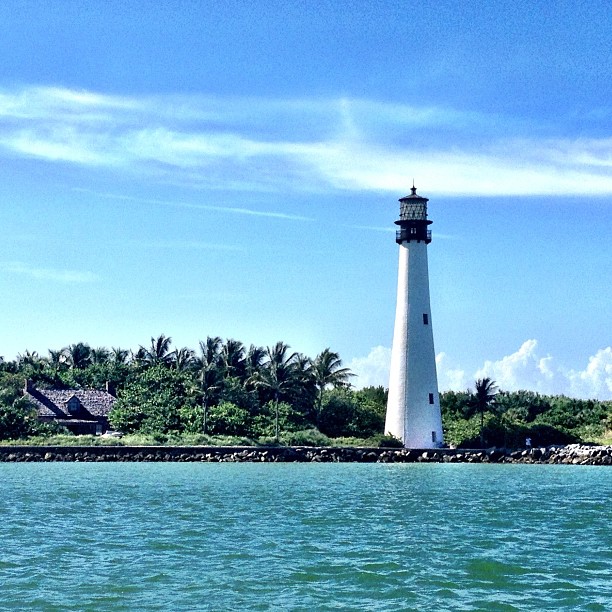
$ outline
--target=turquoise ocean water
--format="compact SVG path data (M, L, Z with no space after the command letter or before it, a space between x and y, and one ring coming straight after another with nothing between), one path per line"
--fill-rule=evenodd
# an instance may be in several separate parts
M0 465L0 610L485 610L612 610L612 470L606 467L537 465L379 464L328 464L24 463Z

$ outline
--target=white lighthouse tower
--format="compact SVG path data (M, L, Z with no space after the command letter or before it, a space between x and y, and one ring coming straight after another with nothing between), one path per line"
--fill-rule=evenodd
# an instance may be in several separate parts
M400 199L400 218L395 222L399 227L396 233L396 241L399 245L399 266L396 314L393 341L385 431L402 440L406 448L436 448L443 444L442 422L438 389L430 303L428 271L427 246L431 241L431 232L427 227L433 222L427 219L427 198L418 196L413 185L410 195Z

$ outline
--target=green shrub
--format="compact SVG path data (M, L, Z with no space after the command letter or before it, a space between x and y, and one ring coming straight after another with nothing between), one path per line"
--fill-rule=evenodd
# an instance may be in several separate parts
M390 434L386 434L372 438L376 443L375 445L379 447L396 448L403 448L404 444L400 439Z
M209 407L208 411L207 430L216 435L236 436L247 435L250 433L250 416L249 411L229 401L221 401L218 405Z
M126 386L109 415L110 422L115 429L128 433L140 433L154 435L183 430L187 427L191 428L196 420L192 415L200 410L193 382L186 373L161 366L155 366L148 369L134 381Z
M288 446L310 446L314 447L325 446L329 446L333 443L329 438L318 430L314 428L312 429L303 430L292 432L286 432L282 434L281 439L282 443Z
M259 412L251 421L251 433L256 437L263 438L261 437L269 438L275 436L275 425L277 405L274 401L269 401L261 408ZM289 432L295 432L303 430L308 426L302 413L294 409L294 407L288 403L284 402L278 402L278 409L279 431L282 434Z
M448 413L443 415L443 426L445 442L451 446L459 448L465 444L472 440L479 440L480 426L480 416L474 416L469 419L460 418L456 419L450 417Z
M349 389L339 388L324 392L318 418L319 430L330 437L342 437L340 436L366 438L383 432L384 426L384 407L367 396L361 395Z

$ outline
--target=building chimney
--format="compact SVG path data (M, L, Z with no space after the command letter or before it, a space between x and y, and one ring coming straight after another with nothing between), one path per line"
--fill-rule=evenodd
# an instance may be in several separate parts
M109 381L106 381L105 384L106 392L111 395L111 396L116 397L116 391L114 385L114 384Z
M31 393L36 389L32 380L26 377L25 382L24 389L24 393Z

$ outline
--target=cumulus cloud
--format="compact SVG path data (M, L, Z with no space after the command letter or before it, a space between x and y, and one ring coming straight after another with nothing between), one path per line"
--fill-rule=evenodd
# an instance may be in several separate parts
M106 167L151 178L208 188L282 190L353 190L400 191L406 187L406 168L410 167L422 182L435 186L436 193L460 195L612 194L612 140L607 134L600 138L536 137L531 126L514 119L437 107L420 107L359 99L295 99L229 98L194 96L111 96L100 93L57 88L27 87L0 92L0 154L91 167Z
M468 372L445 353L438 354L436 359L439 387L441 391L450 390L462 391L473 385L474 381L479 378L489 377L496 381L497 386L505 391L529 390L552 395L565 395L578 398L607 400L612 399L612 347L607 347L599 350L591 357L583 369L572 369L557 363L554 357L549 354L541 354L536 339L528 339L515 352L496 360L486 360L480 368L473 372ZM372 385L388 385L391 350L378 345L365 357L353 359L349 366L357 376L354 384L359 388Z
M359 388L374 386L382 386L387 387L389 380L389 371L391 355L391 349L381 346L373 347L368 356L353 358L348 365L349 369L357 376L352 382Z
M551 358L546 356L547 361L543 361L537 354L537 340L529 339L522 344L518 351L495 361L487 360L482 367L474 375L477 379L487 377L494 379L499 387L506 390L516 390L524 388L536 391L542 391L542 385L549 386L555 376L550 364Z
M539 350L537 340L531 339L524 342L516 352L495 361L486 361L482 368L475 373L474 378L490 377L495 380L500 388L511 391L522 389L527 389L549 394L563 394L575 397L602 399L612 399L612 347L601 349L591 357L583 370L570 369L560 364L550 355L542 355Z
M590 357L587 367L583 371L569 370L566 375L570 383L570 395L583 396L588 396L600 399L612 399L612 347L607 347L598 351L595 355Z
M438 385L440 390L465 390L470 384L469 378L465 370L456 363L450 359L446 353L442 352L436 356L436 363L438 378Z

